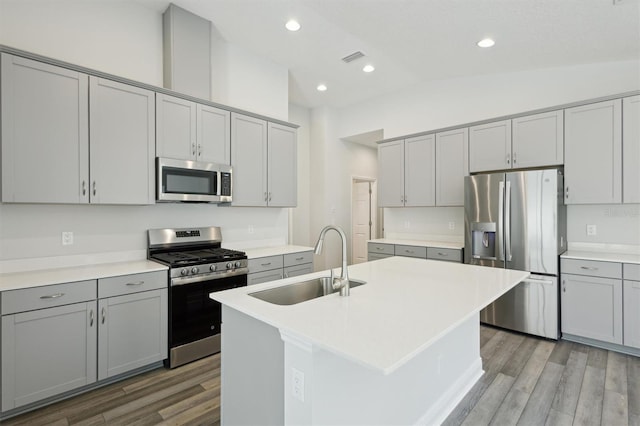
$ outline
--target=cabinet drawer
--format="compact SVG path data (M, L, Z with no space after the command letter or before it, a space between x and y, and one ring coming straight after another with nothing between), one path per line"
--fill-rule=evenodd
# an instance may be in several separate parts
M253 273L283 268L283 255L276 255L278 256L273 256L257 258L253 259L248 259L248 265L249 273Z
M423 258L423 259L427 257L427 248L425 247L405 245L395 245L395 255L398 256L410 257Z
M394 255L394 245L392 244L374 243L368 243L368 252L371 253Z
M448 261L457 262L462 262L462 250L456 249L452 249L432 247L427 247L427 259Z
M247 285L253 285L271 281L279 280L284 278L282 269L278 269L276 270L253 273L247 275Z
M374 253L369 252L368 255L368 261L376 260L380 259L389 258L387 257L392 257L394 256L390 254Z
M16 313L46 308L93 300L96 298L96 281L93 280L75 282L29 288L2 292L1 309L2 315L6 315Z
M103 298L128 294L157 289L168 288L168 276L166 271L155 271L152 272L104 278L98 280L98 298Z
M623 267L623 276L625 280L631 280L640 281L640 265L638 264L624 264Z
M575 259L563 259L561 261L561 273L566 273L591 276L613 278L622 278L622 263L610 262L594 261Z
M313 251L305 251L307 252L302 252L287 254L284 255L284 267L286 267L304 264L311 263L313 262Z
M286 267L284 269L284 278L288 278L306 274L309 274L314 272L313 264L309 263L306 264Z

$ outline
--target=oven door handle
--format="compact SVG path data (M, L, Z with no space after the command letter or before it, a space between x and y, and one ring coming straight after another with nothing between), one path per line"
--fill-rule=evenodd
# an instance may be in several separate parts
M248 268L237 268L232 270L221 272L217 272L190 277L177 277L171 279L171 286L175 286L196 283L200 282L220 279L240 275L246 275L248 272Z

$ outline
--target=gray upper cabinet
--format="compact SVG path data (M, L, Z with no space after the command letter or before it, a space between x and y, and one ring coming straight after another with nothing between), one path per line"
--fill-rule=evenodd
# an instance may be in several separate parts
M475 172L508 169L512 167L511 162L511 120L505 120L469 127L469 172Z
M154 186L155 130L155 111L154 92L128 85L96 77L90 77L90 161L89 166L91 182L88 188L90 202L105 204L153 204L155 200Z
M268 161L267 172L268 205L275 207L295 207L297 203L297 131L293 128L272 123L268 123L268 150L267 157Z
M225 110L164 94L157 93L156 98L156 107L157 111L156 128L157 135L156 144L157 156L162 157L203 162L211 162L225 164L230 164L230 112Z
M252 206L295 207L297 200L297 131L293 128L280 125L240 114L232 113L231 118L232 125L231 160L234 175L233 188L233 206Z
M511 153L512 159L511 164L513 168L521 168L560 165L564 163L564 131L563 110L549 112L512 119L512 146Z
M157 156L169 158L189 160L195 160L197 153L197 145L196 141L197 135L196 122L197 108L195 103L180 98L158 93L156 96L156 148Z
M231 116L232 123L231 156L233 172L233 185L232 194L234 206L267 206L268 195L267 186L267 131L268 127L266 121L234 113Z
M634 96L623 99L623 134L622 138L623 148L623 203L640 203L640 96Z
M565 109L565 204L609 204L622 203L622 101L618 99Z
M89 131L88 126L88 76L78 72L3 53L1 57L1 91L2 153L2 202L67 203L87 202L89 179L88 156Z
M378 164L379 170L378 203L380 207L425 206L435 206L435 135L426 135L382 144L378 146Z
M435 206L463 206L464 202L464 176L469 175L468 150L468 128L464 128L436 134L436 160L435 195L436 197Z

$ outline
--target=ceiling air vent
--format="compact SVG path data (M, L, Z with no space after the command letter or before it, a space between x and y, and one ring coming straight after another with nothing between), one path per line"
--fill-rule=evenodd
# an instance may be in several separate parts
M358 59L365 56L362 52L358 51L355 52L347 56L342 58L342 59L345 63L349 63Z

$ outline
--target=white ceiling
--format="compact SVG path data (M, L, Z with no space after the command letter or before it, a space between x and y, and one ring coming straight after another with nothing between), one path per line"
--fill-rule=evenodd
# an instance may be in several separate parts
M622 60L640 60L640 0L173 0L175 4L211 21L218 34L227 41L263 56L289 69L289 97L291 102L308 107L328 106L342 107L414 85L423 81L483 74ZM155 10L164 11L170 2L163 0L134 0ZM286 30L283 24L290 18L296 18L303 25L300 31L293 33ZM477 48L476 42L485 37L493 37L497 45L488 49ZM367 56L348 64L340 59L358 50ZM361 68L367 63L374 64L376 72L364 74ZM325 83L329 89L322 93L315 90L318 83Z

